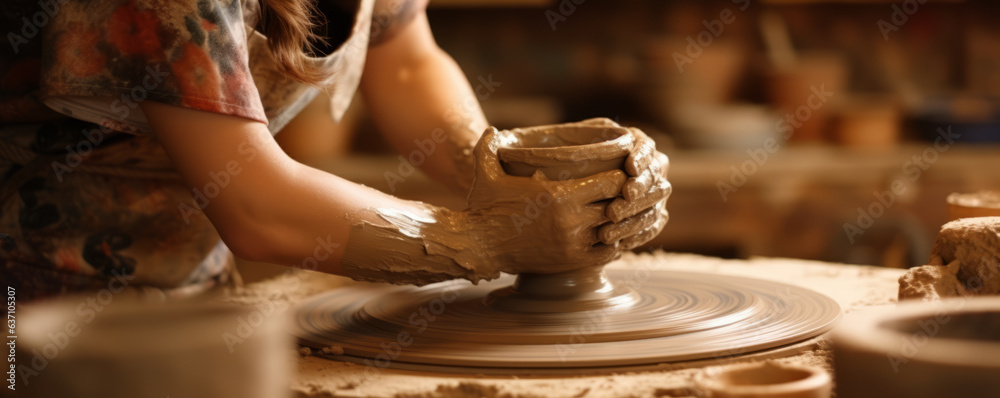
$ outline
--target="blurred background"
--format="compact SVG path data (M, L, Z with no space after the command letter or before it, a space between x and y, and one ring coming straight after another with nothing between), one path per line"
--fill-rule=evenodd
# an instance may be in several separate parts
M506 128L606 117L645 130L670 157L674 192L667 205L672 218L662 234L643 248L698 253L723 257L778 256L905 268L926 263L937 230L948 220L947 195L1000 187L1000 29L995 22L1000 6L988 1L871 1L465 0L432 0L428 13L438 42L464 69L491 124ZM318 126L316 137L277 136L294 157L357 182L389 191L384 174L396 170L400 162L382 140L357 100L347 117L335 126ZM393 186L394 195L460 208L464 202L419 174Z

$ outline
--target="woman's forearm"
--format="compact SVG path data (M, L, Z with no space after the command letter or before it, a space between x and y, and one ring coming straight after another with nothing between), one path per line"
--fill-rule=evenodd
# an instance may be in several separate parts
M245 259L294 266L363 279L417 283L476 276L449 256L430 256L424 248L434 242L411 232L407 235L407 226L388 218L384 214L395 214L417 219L430 219L421 228L433 227L437 217L446 218L452 212L416 202L402 200L296 162L282 152L263 124L236 117L215 114L147 101L141 105L159 140L188 186L203 198L194 205L211 220L224 241L237 256ZM379 232L381 238L394 237L393 247L378 247L379 240L365 239L365 234ZM392 248L411 257L401 263L388 256ZM192 206L186 206L177 217L191 217ZM413 267L402 267L403 263L412 263Z
M376 124L403 159L422 170L457 193L467 194L472 180L472 149L482 132L488 125L479 105L478 98L461 70L451 57L441 50L434 41L425 15L421 13L397 37L369 50L361 89Z

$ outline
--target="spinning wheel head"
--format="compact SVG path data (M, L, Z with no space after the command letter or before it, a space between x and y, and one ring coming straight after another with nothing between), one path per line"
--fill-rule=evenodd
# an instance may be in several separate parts
M293 333L303 344L319 348L332 345L344 347L344 354L333 359L369 364L387 354L384 347L404 340L408 345L392 351L394 356L385 367L467 373L575 373L622 366L635 367L671 362L725 358L788 345L825 333L841 315L838 304L824 295L803 288L764 280L714 274L665 271L603 270L599 267L569 275L522 275L515 284L511 276L473 286L460 282L447 282L420 288L405 286L356 287L341 289L319 296L298 307ZM583 286L582 293L574 293L575 286ZM564 282L561 288L553 279Z

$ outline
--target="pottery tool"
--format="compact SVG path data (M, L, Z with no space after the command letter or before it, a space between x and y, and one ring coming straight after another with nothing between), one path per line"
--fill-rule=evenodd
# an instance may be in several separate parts
M302 344L318 349L336 345L338 354L324 354L329 358L379 367L463 373L577 373L611 368L648 366L666 362L728 358L801 342L830 330L840 315L839 305L828 297L804 288L766 280L714 274L651 270L605 269L601 266L554 274L520 274L473 286L465 281L451 281L423 287L402 286L348 287L314 297L297 308L292 331ZM525 130L521 141L497 152L508 173L528 176L538 169L553 179L571 173L573 177L621 168L629 151L618 150L632 136L621 126L573 126Z

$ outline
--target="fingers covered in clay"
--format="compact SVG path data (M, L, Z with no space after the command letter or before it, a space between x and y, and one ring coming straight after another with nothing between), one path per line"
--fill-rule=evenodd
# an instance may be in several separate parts
M631 127L629 130L636 138L635 146L631 154L626 158L625 167L626 172L631 176L639 176L647 169L654 158L656 151L655 144L653 140L639 130Z
M642 231L647 229L656 223L659 212L658 206L654 206L636 215L616 223L610 223L600 227L598 234L600 241L606 244L612 244L626 238L637 234Z
M617 223L649 209L654 205L667 199L671 191L671 187L666 178L669 161L665 154L656 151L654 142L639 129L629 128L630 133L637 138L634 149L625 162L625 169L631 177L623 186L621 198L615 200L608 209L608 216L613 222Z
M635 215L651 207L659 202L664 201L668 198L672 191L672 187L670 183L664 179L660 178L648 190L631 201L621 198L615 199L608 207L608 216L612 221L616 223Z
M628 178L622 170L612 170L600 173L589 177L561 182L559 188L561 194L571 198L573 202L583 205L591 203L614 198L618 196Z
M588 266L602 265L617 255L617 244L604 245L597 236L597 227L608 223L607 206L618 196L629 177L624 170L614 169L579 178L560 180L551 179L539 168L528 176L511 175L506 172L500 154L501 148L517 146L517 132L501 131L491 128L486 131L475 148L477 177L468 198L468 207L463 213L463 229L481 246L485 256L501 271L512 273L555 273Z
M510 273L554 273L590 266L600 266L618 256L624 242L631 245L644 243L663 227L665 220L661 213L671 188L665 177L665 157L655 149L655 143L639 130L622 128L609 119L591 119L583 122L507 131L487 130L475 148L477 177L469 196L467 214L469 235L482 245L485 254L498 269ZM606 161L610 153L625 162L607 164L605 171L570 179L554 178L553 174L563 163L572 165L593 160ZM560 143L580 141L580 134L606 140L607 145L574 150L574 145L525 149L524 145L538 145L537 141L518 141L533 135L557 137ZM505 167L513 171L515 164L522 171L507 173ZM581 126L588 126L590 130L581 130ZM589 141L577 145L590 145Z
M655 181L655 176L651 173L644 173L639 176L629 178L624 185L622 191L622 196L625 201L634 202L649 191Z
M587 250L588 256L596 260L596 263L600 264L604 264L618 258L620 254L620 249L619 245L609 245L601 243L597 243Z
M503 145L508 144L511 139L508 133L499 131L494 127L490 126L483 134L475 146L473 151L475 162L475 179L481 182L485 180L490 181L495 181L505 174L497 154L498 149Z
M660 202L655 208L656 214L653 218L654 222L638 232L634 235L625 238L618 242L620 250L630 250L642 245L656 237L666 225L669 220L669 214L665 207L665 202Z

